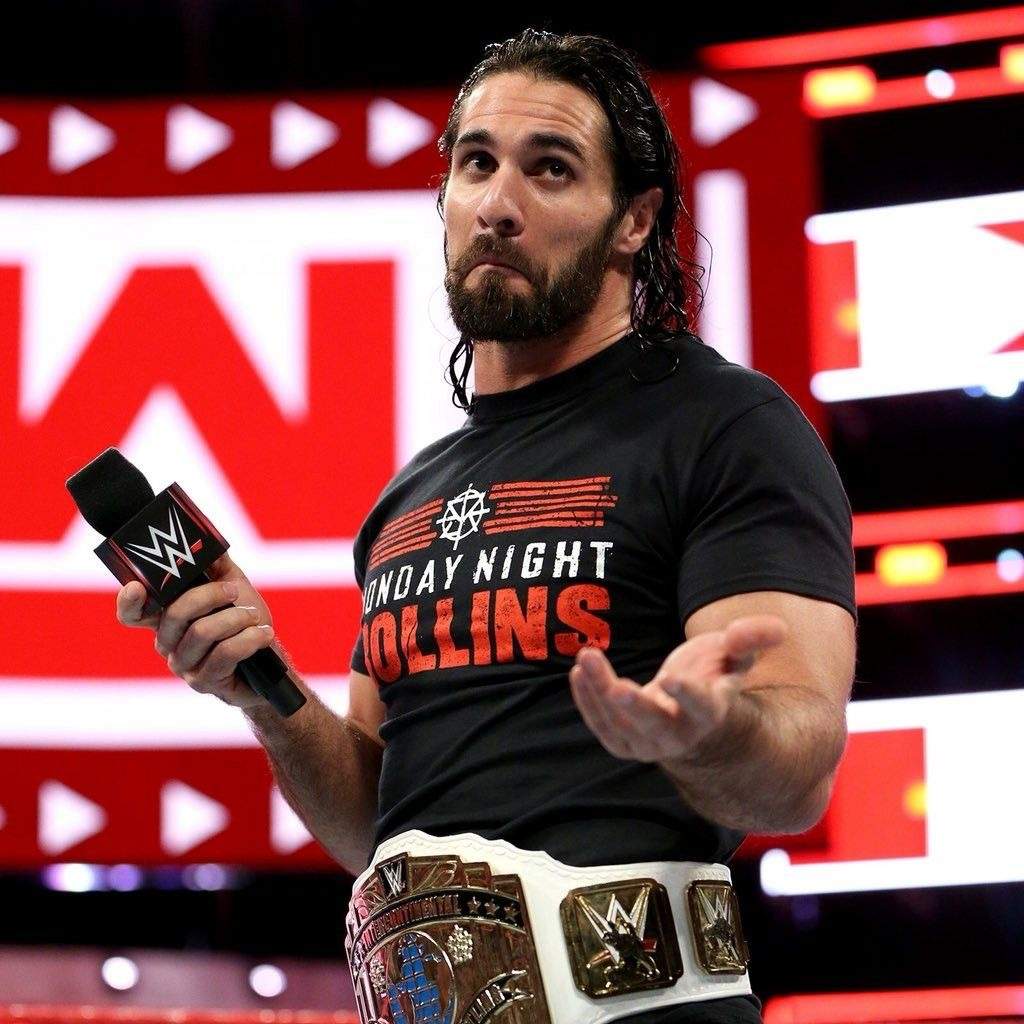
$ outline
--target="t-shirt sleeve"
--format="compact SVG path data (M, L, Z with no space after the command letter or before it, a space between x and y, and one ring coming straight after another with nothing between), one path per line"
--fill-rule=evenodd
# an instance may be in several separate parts
M743 412L722 430L702 452L684 488L682 552L678 562L677 583L678 609L681 623L706 603L734 594L759 590L778 590L831 601L847 609L857 619L851 507L834 462L813 426L789 395L779 395Z
M354 573L360 594L360 609L362 609L362 597L365 581L365 521L353 544L353 561ZM359 626L350 659L350 669L365 675L371 675L366 666L362 627Z
M361 628L357 635L350 659L350 670L366 675L371 675L366 666L362 633Z

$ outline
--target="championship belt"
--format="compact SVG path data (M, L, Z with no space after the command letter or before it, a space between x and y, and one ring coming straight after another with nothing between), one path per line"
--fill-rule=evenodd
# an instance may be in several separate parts
M480 1024L500 1012L506 1024L551 1024L519 875L494 873L486 862L466 862L457 856L420 857L402 853L380 862L353 893L346 921L346 946L361 1024Z
M502 1024L612 1024L617 1018L679 1003L750 994L748 956L728 867L718 864L678 861L580 867L567 865L542 851L521 849L503 840L486 839L472 832L442 837L408 829L379 844L368 867L356 878L346 920L346 947L361 1024L483 1024L500 1015Z

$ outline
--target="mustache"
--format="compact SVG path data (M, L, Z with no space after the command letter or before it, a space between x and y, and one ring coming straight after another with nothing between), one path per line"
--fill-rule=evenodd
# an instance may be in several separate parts
M464 276L478 263L485 260L498 262L506 265L530 278L529 268L523 266L518 256L514 254L509 254L499 251L488 250L475 253L466 257L464 265Z

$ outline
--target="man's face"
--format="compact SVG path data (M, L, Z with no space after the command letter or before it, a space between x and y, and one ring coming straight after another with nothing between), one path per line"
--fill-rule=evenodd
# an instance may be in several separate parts
M513 341L550 336L578 319L597 304L621 218L614 215L612 163L605 147L606 115L598 103L582 90L563 82L540 81L523 74L500 74L482 81L466 98L453 151L444 204L446 287L454 326L474 340ZM484 256L508 264L511 268L477 263Z

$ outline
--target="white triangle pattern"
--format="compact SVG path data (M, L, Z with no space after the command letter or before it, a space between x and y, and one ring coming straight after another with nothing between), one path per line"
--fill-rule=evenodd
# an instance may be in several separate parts
M0 118L0 156L15 148L19 140L19 134L16 128L8 122Z
M38 843L41 850L48 855L52 856L62 853L100 831L107 825L107 815L103 808L60 782L49 780L40 785L38 804Z
M707 78L699 78L691 84L691 134L699 144L710 147L716 145L756 119L759 111L756 102L748 96L717 81Z
M161 842L165 851L175 857L183 854L221 831L229 824L230 816L225 806L190 786L173 779L161 788L161 813L160 818Z
M274 786L271 790L271 844L277 852L286 855L291 853L312 841L313 837L304 824L286 800L278 788Z
M340 133L337 124L291 101L282 101L274 106L271 116L271 158L274 165L282 169L291 169L330 147L337 141Z
M233 132L226 124L186 104L177 104L168 110L166 126L166 157L168 169L177 173L186 173L229 147L233 140Z
M116 140L115 133L108 127L73 107L64 105L56 108L51 114L49 125L49 158L51 169L58 173L68 173L98 158L113 148Z
M367 156L370 163L378 167L390 166L435 139L435 127L430 120L388 99L383 98L372 100L367 109Z

